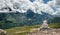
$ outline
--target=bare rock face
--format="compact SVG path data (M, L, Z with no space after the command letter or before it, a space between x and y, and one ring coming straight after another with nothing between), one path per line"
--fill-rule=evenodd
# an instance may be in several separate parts
M1 29L0 30L0 35L6 35L6 31L5 31Z

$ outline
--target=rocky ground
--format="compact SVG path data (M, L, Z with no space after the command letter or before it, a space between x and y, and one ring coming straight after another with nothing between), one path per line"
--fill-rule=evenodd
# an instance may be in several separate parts
M60 28L58 29L49 29L43 30L43 29L39 31L27 34L30 35L60 35Z

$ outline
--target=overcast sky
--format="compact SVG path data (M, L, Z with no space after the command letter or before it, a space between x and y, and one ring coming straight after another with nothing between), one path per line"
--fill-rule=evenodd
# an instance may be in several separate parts
M60 0L0 0L0 12L13 12L18 11L22 13L24 13L29 9L33 10L34 13L42 14L41 11L42 11L49 14L54 15L60 15ZM7 10L9 9L4 9L4 7L9 7L13 10L11 11Z

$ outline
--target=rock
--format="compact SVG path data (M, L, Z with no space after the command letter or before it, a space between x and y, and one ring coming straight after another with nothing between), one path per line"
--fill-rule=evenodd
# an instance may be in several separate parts
M0 35L6 35L6 31L1 29L0 30Z

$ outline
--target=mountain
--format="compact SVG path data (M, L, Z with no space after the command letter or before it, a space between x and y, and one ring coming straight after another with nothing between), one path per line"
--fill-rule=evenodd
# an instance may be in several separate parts
M52 21L52 23L60 23L60 17L55 17Z
M54 17L51 15L47 13L42 12L43 15L37 13L33 14L35 15L31 18L30 19L28 14L28 19L25 14L27 13L21 13L17 11L16 12L10 13L0 13L0 28L4 29L14 27L22 26L26 26L37 25L42 24L42 22L44 19L45 16L49 24L50 23L60 23L60 17ZM30 14L32 13L28 13ZM30 15L30 16L31 16L32 15Z
M12 27L23 26L32 25L36 25L41 23L40 19L40 15L38 14L34 14L34 15L31 19L30 17L31 20L28 19L25 15L25 13L15 12L17 13L12 12L14 13L0 13L0 21L1 25L0 23L0 28L8 28Z

